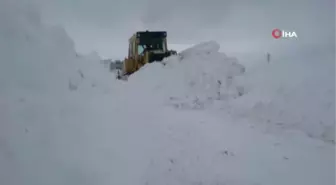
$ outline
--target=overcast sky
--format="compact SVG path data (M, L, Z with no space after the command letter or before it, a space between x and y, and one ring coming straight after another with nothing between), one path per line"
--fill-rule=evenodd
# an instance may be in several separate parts
M94 50L104 57L122 57L126 55L127 49L127 42L132 33L139 30L167 30L170 44L189 45L208 40L215 40L221 43L224 49L240 49L245 50L266 49L270 47L283 47L319 44L327 47L334 46L335 36L335 0L329 0L60 0L59 0L33 0L39 3L44 21L53 24L62 24L76 43L76 47L79 52L86 53ZM275 28L296 32L299 37L295 40L276 40L271 37L271 31Z

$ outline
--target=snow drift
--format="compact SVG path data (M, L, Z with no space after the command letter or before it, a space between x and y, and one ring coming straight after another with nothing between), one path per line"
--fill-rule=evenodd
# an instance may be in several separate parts
M19 92L23 90L32 91L39 93L58 93L67 88L63 83L69 80L67 78L74 66L71 62L75 57L75 53L73 43L62 28L58 27L44 27L41 22L39 16L33 6L27 3L14 1L9 1L5 0L0 2L1 12L1 16L0 21L1 25L0 32L0 40L1 44L0 49L1 64L0 73L0 82L1 88L0 93L13 93L13 88L18 90L14 92ZM68 66L66 69L64 66ZM64 74L63 76L58 74Z
M51 94L67 93L69 89L77 89L85 73L93 73L98 76L91 75L87 79L95 82L87 82L91 86L95 86L99 83L107 80L97 79L102 73L105 79L107 72L96 64L99 60L97 57L91 56L80 57L75 51L73 42L68 36L62 27L54 26L45 26L41 21L38 12L33 5L24 1L13 1L5 0L0 2L1 8L1 16L0 21L1 25L0 32L0 55L1 59L0 78L1 93L11 94L15 92L31 91L26 93Z
M157 63L147 65L130 77L127 83L129 93L127 97L139 97L131 93L142 94L150 94L151 99L157 98L156 103L164 101L164 103L180 109L220 109L224 115L228 113L237 118L245 119L250 123L266 128L267 132L292 131L301 131L311 137L334 143L335 119L334 115L335 111L335 65L333 53L321 53L316 50L313 56L301 53L296 56L289 56L272 59L271 63L267 63L266 58L260 58L247 68L240 64L236 58L230 57L219 51L220 47L218 43L211 41L202 43L181 52L179 56L173 56L165 60L164 65ZM150 101L142 98L144 106Z
M318 49L309 54L297 52L296 56L275 58L269 63L262 59L256 61L256 65L247 70L247 72L243 79L240 79L240 84L244 87L246 95L243 96L222 106L229 109L238 117L243 117L259 125L263 125L268 131L273 132L293 130L299 130L311 137L334 143L335 139L335 61L334 53L326 53Z
M181 108L204 108L213 101L221 99L235 98L239 96L243 93L243 89L234 84L236 76L240 76L244 73L245 67L238 63L236 58L226 56L224 53L219 52L220 45L214 41L210 41L202 43L183 51L177 56L172 56L163 61L164 66L160 63L149 64L145 66L133 75L130 76L126 85L130 93L135 92L141 94L150 94L151 99L157 98L155 102L163 102ZM134 95L127 94L131 97L134 97ZM136 91L129 89L137 89Z
M42 23L35 6L25 1L11 0L1 0L0 5L0 110L0 184L12 185L23 184L74 184L84 178L80 174L81 159L78 154L87 152L77 139L85 142L82 127L86 128L84 123L91 123L88 117L83 118L89 111L93 92L105 92L109 85L104 83L109 74L92 57L85 58L77 55L74 48L74 44L63 28L55 26L47 26Z

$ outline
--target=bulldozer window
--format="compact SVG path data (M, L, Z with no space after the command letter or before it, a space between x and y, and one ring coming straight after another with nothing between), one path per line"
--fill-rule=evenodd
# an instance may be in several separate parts
M153 50L165 50L165 46L164 42L160 41L157 41L150 44L144 45L139 45L138 49L142 48L141 49L141 53L144 49Z
M160 49L158 50L163 50L163 46L162 43L156 43L154 47L155 48Z
M144 46L140 45L138 45L138 55L141 55L142 54L144 50Z
M142 55L144 52L145 51L150 51L154 50L158 51L156 50L166 51L166 49L165 42L163 40L159 39L155 40L151 40L153 41L149 44L143 44L135 45L135 48L133 50L134 52L136 48L137 49L137 53L138 55Z
M159 41L154 43L150 46L154 49L157 50L163 50L164 49L163 46L163 42L161 41Z

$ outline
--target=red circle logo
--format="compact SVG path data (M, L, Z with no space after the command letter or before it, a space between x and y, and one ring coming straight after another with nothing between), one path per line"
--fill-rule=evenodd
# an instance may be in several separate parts
M280 29L274 29L272 32L272 36L276 39L280 39L278 38L282 37L282 33Z

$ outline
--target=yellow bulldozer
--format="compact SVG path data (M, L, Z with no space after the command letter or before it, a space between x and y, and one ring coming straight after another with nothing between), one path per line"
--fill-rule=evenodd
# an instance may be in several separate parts
M168 50L167 41L167 31L139 31L134 33L129 40L129 44L128 55L123 62L122 69L118 71L117 79L126 79L130 75L138 70L143 66L148 63L157 62L161 62L165 58L178 53L173 50Z

